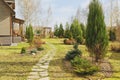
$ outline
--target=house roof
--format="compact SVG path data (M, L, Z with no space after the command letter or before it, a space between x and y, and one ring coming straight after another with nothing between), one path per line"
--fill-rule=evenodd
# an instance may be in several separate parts
M3 2L10 10L14 15L15 13L15 12L5 1L6 0L0 0L2 1L3 1Z
M23 24L24 22L24 20L16 18L14 18L13 21L17 23Z

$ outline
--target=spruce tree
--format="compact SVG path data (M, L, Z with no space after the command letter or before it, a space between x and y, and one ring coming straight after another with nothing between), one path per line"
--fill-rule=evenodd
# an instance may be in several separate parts
M95 56L95 61L98 62L99 60L99 59L103 58L103 57L105 54L107 49L108 43L108 37L106 29L106 26L104 20L104 16L101 3L97 0L92 0L89 6L89 12L87 24L86 35L86 45L88 49L92 55L93 56Z

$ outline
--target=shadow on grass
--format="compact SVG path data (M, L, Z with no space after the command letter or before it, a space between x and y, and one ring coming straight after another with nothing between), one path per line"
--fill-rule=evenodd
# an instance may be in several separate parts
M63 43L51 43L54 45L66 45Z
M120 60L120 53L112 53L112 54L110 58L110 59L119 60Z
M49 73L52 75L49 77L58 78L68 78L73 77L71 78L75 77L75 76L71 68L72 68L70 63L65 61L64 59L55 59L50 62L50 66L56 68L53 70L49 70Z

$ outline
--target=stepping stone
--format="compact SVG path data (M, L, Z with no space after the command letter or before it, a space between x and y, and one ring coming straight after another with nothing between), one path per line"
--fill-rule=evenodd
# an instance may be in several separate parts
M41 65L43 66L39 66L39 67L44 69L48 69L48 64L47 66Z
M39 72L44 71L44 69L32 69L33 72Z
M41 77L38 75L32 75L34 76L29 76L28 79L39 79Z
M38 75L38 72L30 72L30 75Z
M40 80L50 80L49 77L47 77L39 79Z
M45 63L43 64L47 66L49 65L49 62Z
M40 72L40 76L45 77L49 76L48 75L48 72L47 71L45 72Z
M40 67L38 66L42 66L42 63L35 64L39 67L38 68Z

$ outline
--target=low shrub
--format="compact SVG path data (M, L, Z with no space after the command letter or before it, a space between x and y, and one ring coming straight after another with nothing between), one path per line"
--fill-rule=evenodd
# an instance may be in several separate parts
M72 61L71 59L71 63L73 67L75 72L80 75L91 75L98 71L99 69L97 66L92 64L92 63L85 59L79 58L81 57L76 56Z
M111 30L109 32L109 40L111 41L115 41L116 39L115 29Z
M41 51L45 49L41 47L40 47L36 49L39 51Z
M75 58L76 56L80 56L81 55L81 51L77 49L78 50L73 50L68 52L65 57L66 60L71 60Z
M120 50L120 44L116 44L118 45L111 45L111 50L115 52L118 52L119 54Z
M65 39L64 42L64 44L71 45L75 44L77 42L73 39Z
M35 37L33 41L34 46L37 48L41 47L42 43L43 44L40 38Z
M68 52L65 57L66 60L71 60L75 58L77 56L81 56L82 54L82 53L78 48L78 44L75 44L73 48L74 48L74 50L68 51Z
M30 53L33 54L31 53L36 53L38 52L34 49L33 51L32 49Z
M21 50L21 54L25 54L26 52L26 48L24 46Z
M79 35L76 39L77 43L83 44L83 38L80 36Z

